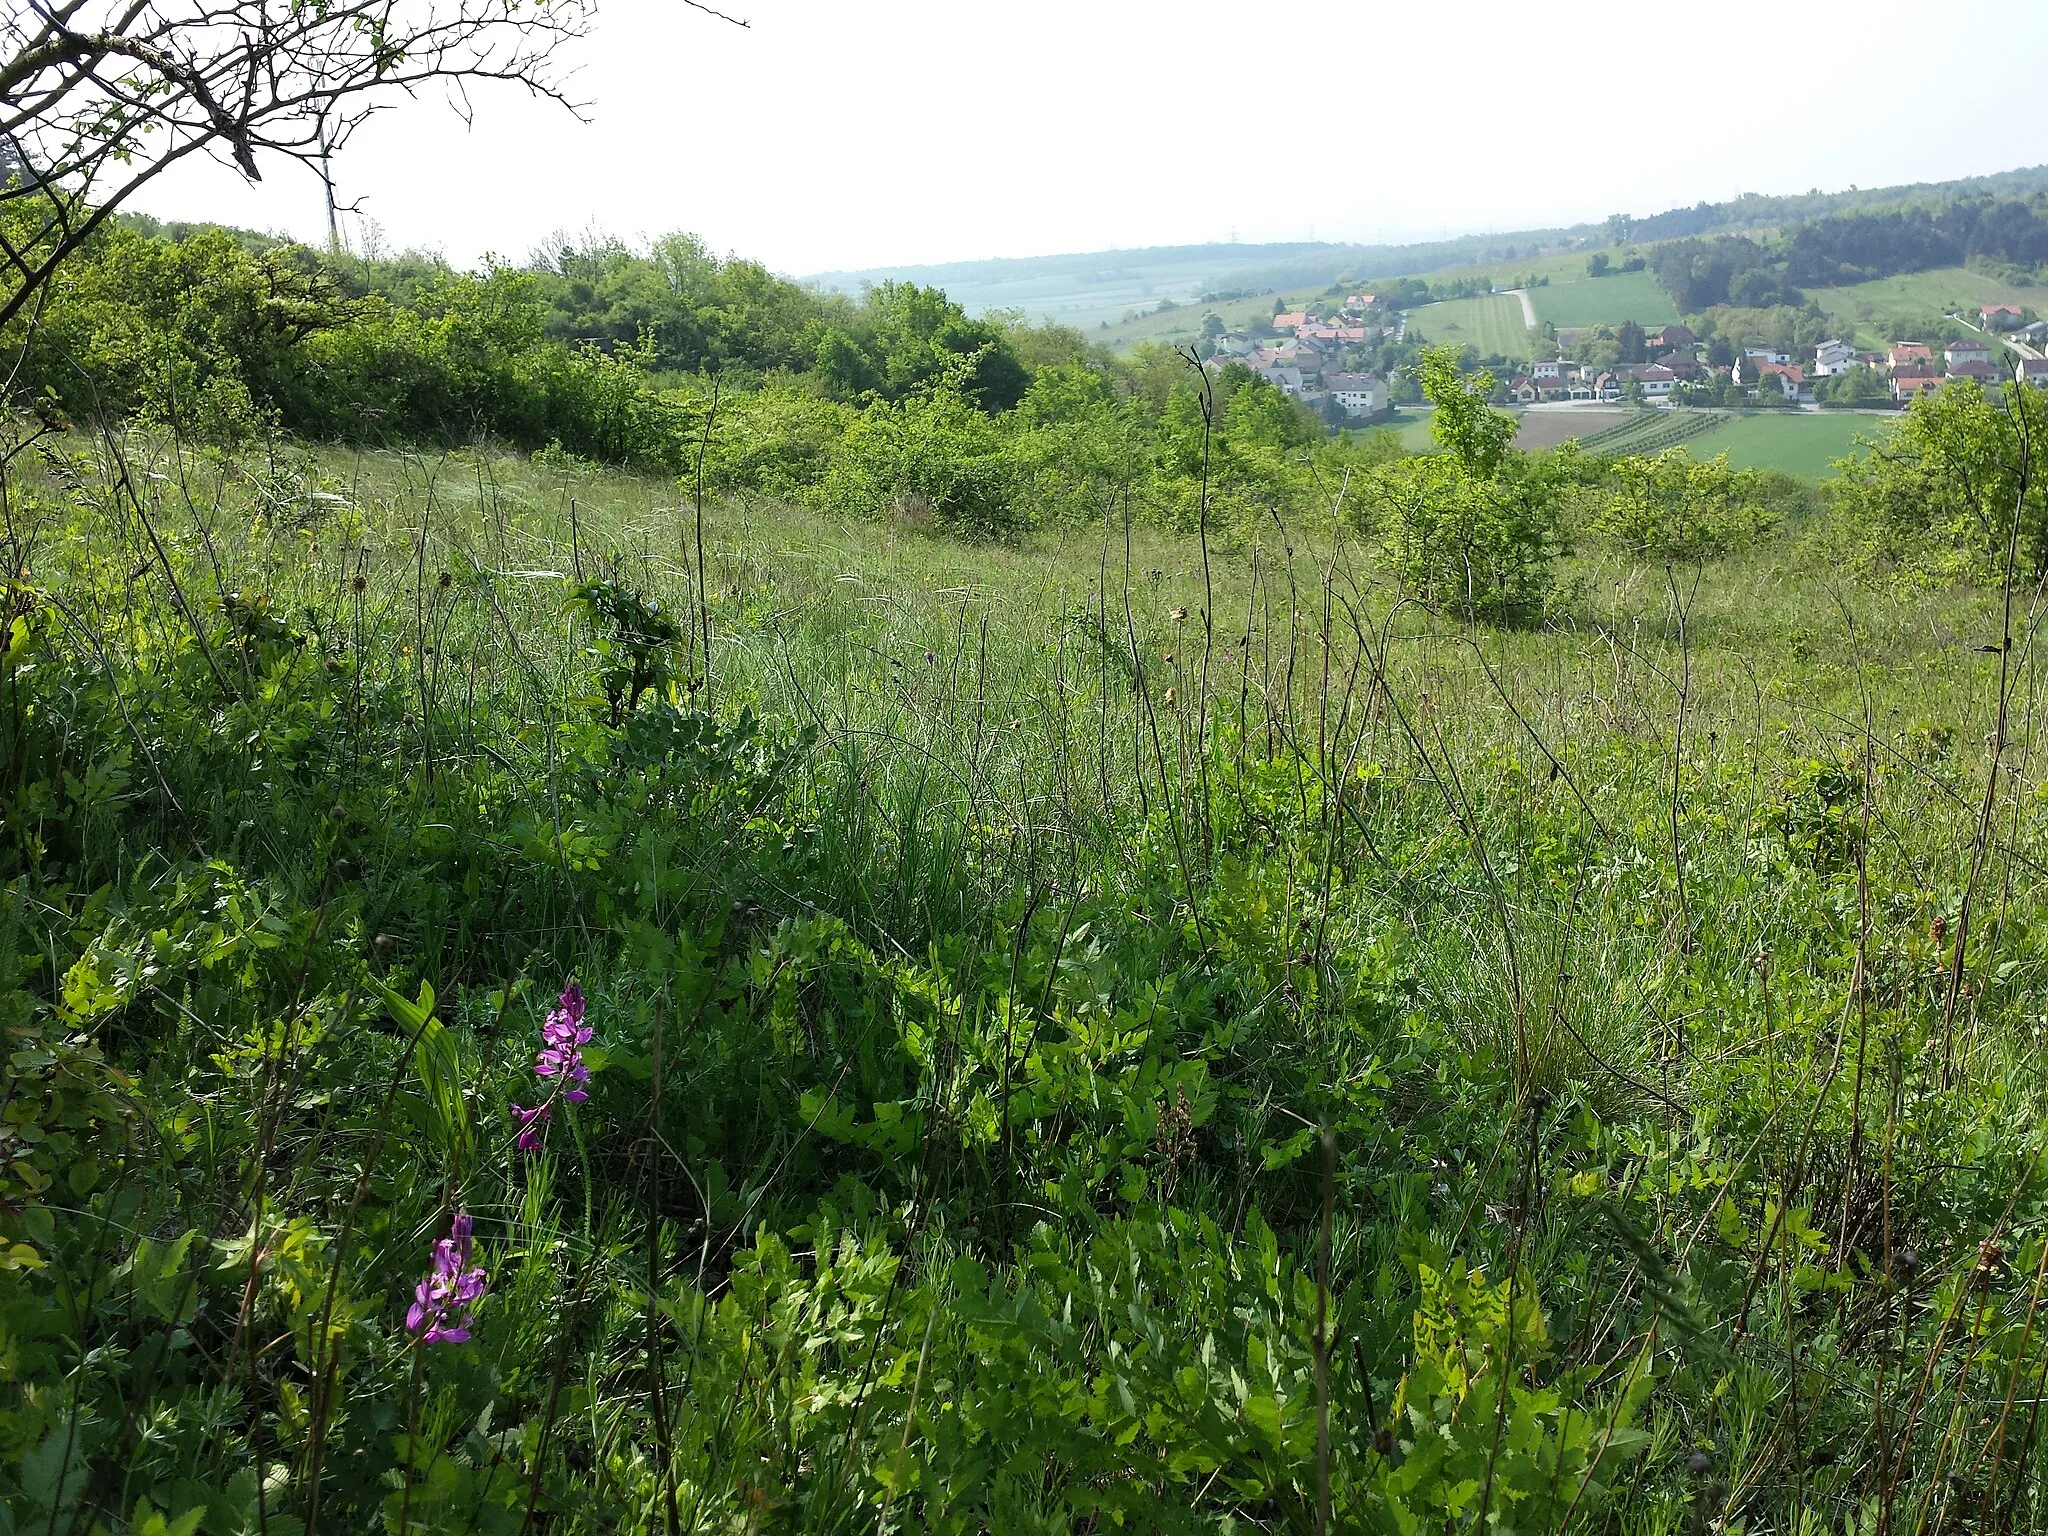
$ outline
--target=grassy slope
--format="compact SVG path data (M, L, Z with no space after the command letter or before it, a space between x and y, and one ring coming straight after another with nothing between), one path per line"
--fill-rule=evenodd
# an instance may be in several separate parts
M1122 352L1147 341L1171 344L1192 340L1199 334L1204 317L1212 311L1220 316L1229 328L1240 329L1273 313L1276 294L1268 293L1212 304L1187 304L1166 312L1154 312L1084 330L1088 341ZM1296 295L1297 302L1307 295Z
M1471 344L1484 356L1528 357L1531 346L1520 300L1510 295L1490 295L1427 305L1409 312L1410 336L1436 343Z
M273 1074L290 1100L269 1187L278 1216L334 1231L374 1145L381 1082L403 1086L405 1120L344 1262L352 1352L327 1529L374 1526L405 1405L425 1395L447 1530L516 1528L529 1474L495 1482L506 1509L479 1524L480 1403L520 1439L563 1530L659 1529L652 1475L602 1479L592 1466L657 1463L641 1328L650 1026L667 1000L671 1243L661 1282L678 1477L708 1525L746 1526L771 1488L794 1526L1001 1528L951 1446L1000 1434L1034 1505L1102 1496L1080 1454L1162 1457L1144 1496L1243 1525L1272 1507L1237 1490L1282 1481L1299 1508L1316 1480L1308 1280L1219 1277L1193 1245L1149 1259L1135 1300L1108 1260L1068 1279L1062 1256L1167 1200L1214 1218L1242 1264L1253 1209L1309 1272L1322 1189L1298 1127L1335 1123L1333 1478L1345 1529L1369 1526L1370 1427L1414 1361L1412 1254L1441 1248L1521 1283L1552 1318L1548 1381L1662 1348L1639 1416L1659 1447L1578 1513L1583 1528L1672 1532L1703 1506L1685 1448L1709 1444L1760 1527L1853 1520L1876 1453L1869 1403L1931 1357L1928 1422L1887 1425L1883 1447L1910 1469L1989 1455L1995 1417L2038 1366L2004 1313L2000 1350L1935 1349L1953 1309L1911 1306L1881 1329L1822 1324L1890 1291L1858 1278L1910 1243L1928 1295L1963 1295L2043 1113L2038 886L1997 850L1984 877L2010 919L1981 931L1947 1077L1934 921L1966 868L1997 662L1951 640L1987 622L1980 596L1848 591L1787 537L1703 572L1679 640L1662 572L1587 543L1565 570L1565 625L1501 634L1439 625L1398 598L1360 542L1317 543L1292 570L1274 529L1219 530L1214 594L1253 629L1219 692L1215 808L1226 842L1184 873L1198 795L1187 706L1207 561L1192 540L1139 530L1128 566L1090 528L997 548L785 508L712 508L708 541L720 713L820 735L767 801L715 819L717 782L637 814L638 769L586 785L557 755L592 748L586 641L547 571L623 550L623 577L690 613L673 485L602 475L567 480L515 459L326 457L322 492L232 481L210 550L173 543L187 590L217 612L216 580L321 615L332 672L281 661L268 686L235 691L150 649L182 631L138 526L78 514L35 565L94 639L41 659L49 712L75 711L106 668L135 669L106 737L153 741L181 805L157 804L139 767L124 798L83 815L95 870L39 863L30 876L51 954L67 964L88 936L143 945L155 980L110 1012L81 981L76 999L111 1050L146 1058L163 1124L203 1104L205 1136L153 1138L120 1187L153 1203L119 1222L83 1219L75 1263L106 1268L89 1452L163 1498L172 1475L125 1443L124 1388L201 1488L223 1488L250 1459L233 1393L200 1413L141 1372L171 1336L119 1261L134 1233L218 1220L246 1192ZM299 1015L304 966L215 959L234 933L144 940L173 871L211 855L284 904L338 1026L290 1072L268 1073L226 1032ZM545 1162L509 1156L506 1100L531 1096L536 1011L573 968L608 1060ZM494 1279L473 1343L433 1354L423 1395L399 1323L433 1236L463 1201ZM317 948L437 983L475 1133L414 1089L394 1032ZM798 1249L772 1326L740 1295L717 1326L694 1327L696 1286L778 1230ZM1795 1300L1786 1261L1754 1233L1802 1159L1802 1252L1849 1288ZM828 1291L813 1212L830 1193L869 1247L919 1260ZM1648 1284L1674 1286L1730 1363L1703 1381L1642 1301ZM1888 771L1872 779L1867 867L1842 852L1864 819L1839 787L1868 709ZM1290 1396L1285 1440L1235 1431L1241 1387L1280 1355ZM1131 1377L1134 1420L1070 1427L1062 1407L1163 1351L1159 1377ZM852 1134L883 1102L963 1106L930 1120L932 1150ZM206 1338L235 1316L246 1264L199 1267ZM258 1300L271 1370L315 1378L267 1285ZM1860 878L1887 982L1854 1008ZM1182 1150L1154 1128L1170 1080L1189 1084L1200 1122ZM1324 559L1356 631L1301 628ZM1343 708L1381 621L1386 706ZM1877 1146L1902 1170L1876 1210L1851 1163ZM551 824L614 838L574 880ZM957 1288L979 1276L1031 1304L966 1310ZM2010 841L2038 848L2040 805L2010 803ZM1679 799L1671 795L1676 675L1687 679ZM294 1467L280 1461L272 1517L304 1506ZM993 1148L1016 1072L1015 1170ZM84 900L102 877L133 883L109 912ZM2031 1259L1994 1281L2018 1316ZM1517 1488L1542 1488L1546 1470L1509 1447ZM189 733L161 734L183 689L196 701ZM856 965L821 913L885 959ZM1325 758L1358 776L1325 810ZM866 1297L860 1328L809 1324ZM856 1421L788 1404L863 1403ZM579 1399L548 1418L565 1374ZM1598 1393L1577 1417L1613 1423Z
M1676 307L1648 271L1618 273L1595 280L1582 275L1577 280L1559 281L1529 291L1538 317L1562 328L1582 327L1600 324L1616 326L1629 319L1649 329L1679 319Z
M2020 288L1965 268L1945 268L1878 279L1853 286L1809 290L1810 297L1845 329L1853 328L1859 343L1872 349L1925 334L1928 326L1950 312L1968 312L1983 304L2008 304L2042 309L2048 306L2048 293L2039 288Z

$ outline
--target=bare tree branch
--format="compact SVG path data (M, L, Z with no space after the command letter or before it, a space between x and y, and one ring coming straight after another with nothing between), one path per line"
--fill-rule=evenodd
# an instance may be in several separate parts
M372 113L437 81L466 103L471 82L504 81L578 112L566 91L561 46L588 34L594 0L28 0L0 18L0 326L20 315L63 262L117 209L170 166L197 153L211 154L258 181L264 156L280 156L324 171L328 160Z

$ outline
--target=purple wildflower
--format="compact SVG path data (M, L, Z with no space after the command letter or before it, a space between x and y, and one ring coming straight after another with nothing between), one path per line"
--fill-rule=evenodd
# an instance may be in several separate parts
M556 1007L549 1012L542 1026L543 1048L537 1057L534 1069L539 1078L556 1080L557 1090L568 1103L584 1102L588 1096L582 1085L588 1082L589 1070L582 1057L581 1047L592 1039L592 1030L584 1024L585 999L580 987L572 982L562 993Z
M511 1106L514 1116L520 1122L515 1142L519 1150L530 1151L538 1147L544 1138L545 1128L551 1117L551 1106L549 1102L544 1102L531 1108L523 1108L515 1103Z
M556 1005L547 1013L542 1025L542 1046L533 1065L536 1076L551 1085L549 1096L531 1109L514 1103L511 1108L518 1126L514 1144L521 1151L533 1151L542 1144L557 1099L573 1104L585 1102L590 1071L581 1050L592 1038L592 1030L584 1023L585 998L580 986L572 982L563 990Z
M450 1237L435 1242L430 1274L417 1285L414 1303L407 1313L406 1328L424 1345L466 1342L470 1337L470 1308L485 1290L486 1274L481 1266L472 1265L472 1218L460 1211L453 1218Z

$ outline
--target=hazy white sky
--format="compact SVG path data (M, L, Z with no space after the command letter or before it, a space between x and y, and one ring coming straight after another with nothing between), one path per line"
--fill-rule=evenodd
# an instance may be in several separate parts
M1330 0L1040 0L1028 5L907 0L718 0L751 25L740 31L673 0L600 0L597 29L572 60L587 123L503 88L478 94L472 131L437 99L403 104L370 125L337 162L338 179L395 246L435 247L465 265L492 251L519 258L551 230L596 225L627 237L684 228L787 273L1208 240L1400 239L1568 222L1737 195L1939 179L2048 162L2048 4L2040 0L1720 0L1716 4L1334 3ZM214 167L178 172L138 207L314 236L325 232L317 182L282 162L255 188Z

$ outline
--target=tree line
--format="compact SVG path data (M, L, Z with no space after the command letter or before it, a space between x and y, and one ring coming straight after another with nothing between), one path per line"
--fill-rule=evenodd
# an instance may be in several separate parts
M1802 288L1843 286L1897 274L1972 263L2032 270L2048 263L2048 193L2023 198L1960 198L1937 205L1845 212L1796 224L1778 238L1726 235L1673 239L1654 248L1650 260L1656 279L1684 313L1697 313L1719 305L1753 308L1803 304Z

